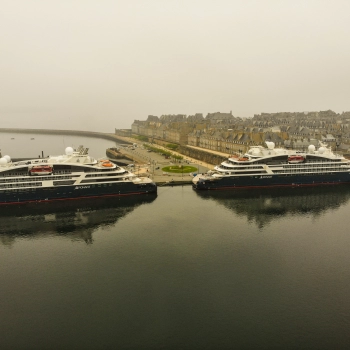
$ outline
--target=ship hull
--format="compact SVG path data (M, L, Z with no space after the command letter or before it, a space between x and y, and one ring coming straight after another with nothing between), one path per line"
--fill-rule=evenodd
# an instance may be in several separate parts
M104 197L121 196L135 195L140 194L157 193L157 186L153 183L143 183L137 184L130 182L122 182L120 183L111 183L91 185L82 185L62 186L52 187L30 188L26 188L14 190L5 190L0 192L0 204L7 204L29 202L64 200Z
M228 189L251 188L276 187L310 186L338 185L341 184L350 184L350 173L344 171L344 173L312 175L302 174L284 176L278 175L257 175L251 176L229 177L224 177L220 179L211 180L205 179L201 179L196 183L192 185L195 190L221 190Z

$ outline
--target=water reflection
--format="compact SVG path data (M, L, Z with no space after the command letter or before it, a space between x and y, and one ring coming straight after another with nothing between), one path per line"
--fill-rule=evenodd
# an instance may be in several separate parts
M263 228L267 224L274 220L284 217L287 215L294 216L308 216L316 218L329 210L334 210L347 203L350 198L350 188L346 186L331 187L322 187L306 188L302 187L283 189L264 189L248 190L228 191L196 192L198 196L205 200L212 200L230 210L241 216L243 215L247 216L248 221L256 224L259 228Z
M101 227L113 226L117 221L130 213L140 205L150 203L155 200L156 195L144 195L133 197L117 197L79 200L52 202L45 202L3 206L0 209L0 243L7 245L11 245L19 238L36 238L42 236L53 235L62 237L66 237L72 240L84 241L90 245L93 241L93 232Z

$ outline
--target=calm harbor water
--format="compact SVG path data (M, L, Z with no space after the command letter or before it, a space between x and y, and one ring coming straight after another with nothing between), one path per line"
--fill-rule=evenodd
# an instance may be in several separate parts
M49 155L57 155L64 154L65 148L69 146L75 148L81 145L89 148L89 154L96 158L106 157L106 148L111 147L115 147L116 143L112 141L87 137L81 137L62 135L51 135L20 133L16 134L12 133L4 133L0 132L0 148L2 155L8 154L13 158L36 158L42 155L43 151L45 157Z
M350 236L348 228L350 223L350 187L228 192L194 192L190 186L178 187L159 187L158 195L86 201L76 201L0 207L0 349L282 349L347 349L350 345ZM104 150L111 145L107 140L77 141L92 149L91 144ZM5 150L14 157L21 155Z

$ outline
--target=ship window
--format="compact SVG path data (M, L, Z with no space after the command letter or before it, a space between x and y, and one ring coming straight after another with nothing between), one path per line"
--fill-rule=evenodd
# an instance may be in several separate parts
M12 184L0 185L0 188L4 188L21 187L37 187L42 186L42 182L37 182L35 183L28 183L16 184Z
M115 173L111 174L89 174L85 176L86 178L97 177L103 177L120 175L123 173Z
M96 179L82 180L81 183L91 183L106 182L111 182L111 181L115 182L123 180L119 177L115 177L117 178L103 179Z
M53 181L53 185L55 186L68 185L73 185L75 182L75 180L65 180L61 181Z

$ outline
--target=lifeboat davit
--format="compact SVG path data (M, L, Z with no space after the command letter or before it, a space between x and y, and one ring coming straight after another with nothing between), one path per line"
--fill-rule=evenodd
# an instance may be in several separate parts
M301 163L305 161L305 158L303 156L299 155L292 155L294 156L289 156L288 159L288 163Z
M33 166L29 171L30 175L48 175L52 174L53 170L53 167L48 165L35 165L37 166Z

